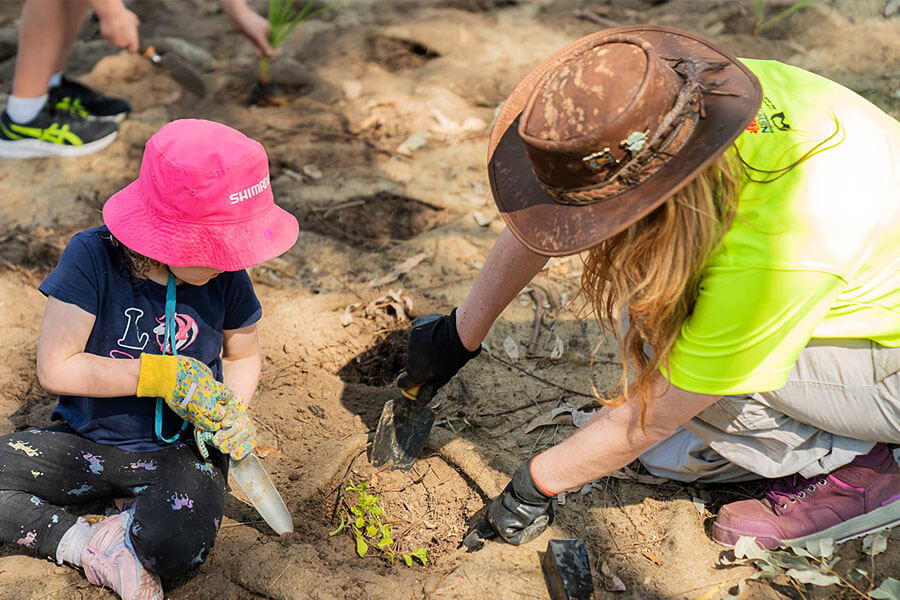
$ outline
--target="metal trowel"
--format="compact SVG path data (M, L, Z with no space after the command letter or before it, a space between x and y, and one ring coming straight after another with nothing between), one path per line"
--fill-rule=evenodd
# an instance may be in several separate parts
M386 402L377 426L371 452L371 461L374 466L392 464L392 470L408 470L420 455L431 431L435 419L435 415L429 404L433 394L433 385L424 385L402 390L401 397Z
M173 80L186 90L201 98L205 97L206 91L205 85L197 73L183 58L172 52L161 54L151 45L142 53L153 65L166 71Z

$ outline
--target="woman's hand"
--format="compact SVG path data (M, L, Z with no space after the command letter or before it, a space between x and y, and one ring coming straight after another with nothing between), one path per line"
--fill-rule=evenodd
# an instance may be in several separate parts
M121 0L93 0L92 4L94 11L99 19L100 33L105 40L114 46L125 49L132 53L137 53L139 46L138 28L140 21L136 14L127 8Z
M243 34L251 43L258 58L274 56L275 52L269 43L269 23L267 19L249 8L244 0L219 0L223 10L231 21L236 30Z
M456 309L448 315L432 314L415 319L408 343L406 359L406 369L399 378L398 384L403 390L423 385L432 385L434 392L446 383L469 361L480 353L480 346L473 352L466 349L460 341L456 327Z
M518 468L510 482L498 498L494 500L488 510L485 519L494 531L505 541L514 545L526 543L538 537L553 521L553 512L551 502L553 498L540 489L531 472L531 459Z

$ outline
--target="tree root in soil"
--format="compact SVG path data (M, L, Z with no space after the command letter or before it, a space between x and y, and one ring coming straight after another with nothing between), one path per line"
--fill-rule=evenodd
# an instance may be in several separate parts
M479 493L486 498L494 498L500 494L509 481L510 477L488 465L483 457L483 453L473 442L462 439L442 428L434 427L425 445L443 459L453 466L477 486Z

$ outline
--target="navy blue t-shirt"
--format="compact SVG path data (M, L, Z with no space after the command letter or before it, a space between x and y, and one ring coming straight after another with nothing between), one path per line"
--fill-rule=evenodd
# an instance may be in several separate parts
M39 286L40 291L63 302L73 304L97 317L85 347L85 352L111 358L138 358L141 353L161 354L164 341L166 286L133 275L121 245L114 241L106 227L102 226L77 233L69 242L55 268ZM176 287L176 349L178 354L193 357L208 365L218 381L222 381L221 354L223 346L223 331L246 327L261 319L261 308L246 270L223 273L200 287L182 283ZM138 452L158 450L169 446L157 438L155 432L156 399L134 397L99 398L61 395L52 418L65 420L72 429L95 442ZM164 404L162 435L169 438L182 428L182 420ZM182 439L192 431L189 426Z

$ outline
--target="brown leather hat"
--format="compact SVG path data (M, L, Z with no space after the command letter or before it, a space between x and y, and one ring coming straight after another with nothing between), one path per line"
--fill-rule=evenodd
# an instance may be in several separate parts
M492 191L501 215L515 236L535 253L551 256L570 255L591 247L621 231L649 213L684 186L736 139L752 120L763 98L759 80L733 55L692 34L662 26L626 26L601 31L578 40L549 57L520 82L501 108L491 133L488 168Z

